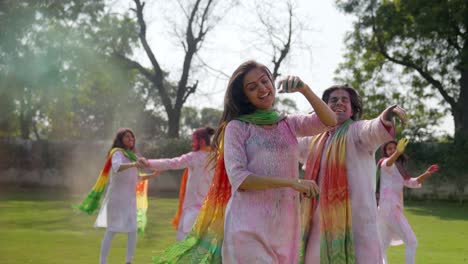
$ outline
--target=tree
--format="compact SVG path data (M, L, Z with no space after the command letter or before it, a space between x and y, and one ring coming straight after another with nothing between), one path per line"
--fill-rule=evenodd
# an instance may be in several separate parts
M139 39L148 58L151 63L151 69L145 68L138 62L131 59L123 54L116 52L114 55L124 61L130 67L137 70L145 77L152 82L152 86L156 89L166 112L168 120L168 137L178 137L179 135L181 113L183 106L190 95L196 92L198 81L190 81L191 68L194 57L200 50L208 34L219 21L221 17L214 14L215 6L216 2L212 0L197 0L185 6L182 2L178 2L182 13L186 20L185 30L176 29L176 31L181 31L181 41L184 51L183 66L178 80L174 85L168 77L168 71L164 70L147 40L146 33L147 26L143 14L145 3L138 0L134 0L135 6L133 10L136 15L139 27Z
M463 0L440 0L427 2L422 0L373 0L369 1L359 0L337 0L338 7L346 13L356 16L353 32L348 35L346 42L349 48L344 66L350 67L346 69L357 81L372 81L374 86L381 87L388 81L379 74L386 73L397 75L407 84L412 85L405 91L399 91L404 96L415 94L418 98L412 98L416 100L424 98L440 99L443 105L438 112L443 112L445 107L451 112L455 126L455 142L462 143L468 141L468 74L468 45L466 41L468 37L468 3ZM371 96L378 95L369 90Z
M252 32L253 37L251 37L252 45L256 47L261 53L265 53L271 60L272 66L272 74L275 79L281 75L280 70L286 59L293 49L299 49L303 48L301 37L306 28L305 24L298 14L296 2L292 0L276 1L255 0L247 7L256 11L256 18L257 22L254 24L249 24L245 31ZM280 12L278 10L285 10Z
M10 131L10 135L19 135L24 139L30 139L32 134L38 139L55 129L62 129L68 133L74 131L72 124L73 112L72 102L79 92L80 82L84 82L83 76L90 76L91 66L109 61L107 57L98 55L101 47L94 43L102 43L96 37L107 36L116 47L126 54L130 51L129 46L136 37L121 32L132 32L132 25L125 17L121 19L105 13L104 1L79 1L75 0L59 1L36 1L21 0L17 1L0 1L0 71L0 92L12 100L14 109L6 113L11 117L7 119L11 124L4 127L11 130L16 128L18 132ZM107 81L103 76L99 77L107 83L115 77L107 75ZM112 37L117 35L125 36L120 40Z
M208 107L206 107L201 110L201 117L200 122L202 126L209 126L214 128L217 126L222 115L222 110Z
M288 0L286 3L287 14L286 19L286 23L280 19L275 21L275 17L270 15L265 16L262 9L255 9L258 10L262 10L262 11L257 11L259 19L262 25L265 29L267 33L268 37L268 44L272 50L272 58L273 68L272 75L275 80L280 74L279 69L284 60L287 56L290 51L291 47L293 43L293 35L295 34L296 37L302 32L295 30L293 23L294 15L294 7L292 2Z
M188 135L190 135L192 130L197 128L201 126L201 123L199 114L198 110L194 107L183 107L182 112L182 125L183 123L182 130L183 134Z
M182 111L182 118L183 130L184 134L189 135L193 132L193 130L201 127L208 126L215 128L218 124L220 118L222 114L222 110L217 109L208 107L205 107L200 110L194 107L184 107Z
M422 141L433 140L435 136L433 131L439 126L441 118L445 115L445 112L433 107L429 107L428 101L433 95L422 90L416 90L412 93L402 91L400 87L411 86L399 77L390 79L387 74L380 72L373 72L369 73L362 69L362 64L354 58L347 57L347 61L341 64L336 72L342 75L335 78L336 82L349 84L357 90L361 96L363 101L363 119L375 118L387 107L393 104L397 104L403 107L406 111L410 122L404 127L398 126L397 131L398 136L402 135L410 137L415 141ZM396 76L395 70L391 70Z
M298 111L297 105L296 105L295 101L292 100L288 98L277 98L277 102L275 102L275 107L280 113L284 114L288 114L297 113Z
M169 77L169 71L162 68L161 63L153 51L158 48L152 49L146 38L146 30L147 26L143 14L145 3L138 0L134 0L135 6L134 10L140 28L139 33L140 42L151 64L150 69L146 68L138 62L118 53L114 55L121 59L130 67L136 69L151 82L158 95L167 115L168 121L168 137L175 137L179 136L180 122L185 102L190 96L196 92L198 80L191 80L195 58L204 67L209 68L198 55L208 35L220 20L220 12L215 12L216 0L194 0L188 5L178 1L178 5L185 20L184 29L178 28L174 29L183 48L184 54L181 71L177 81L172 81ZM273 64L273 75L275 79L278 75L280 67L290 50L299 33L300 23L296 23L295 7L290 0L286 2L287 13L286 18L277 19L273 16L269 16L258 12L258 18L262 26L259 30L268 34L268 42L261 45L266 44L272 48L270 56ZM264 10L264 5L270 6L270 13L273 13L274 5L264 1L259 4ZM225 13L237 2L233 1L231 5L225 9ZM257 7L252 10L259 10ZM258 39L258 32L256 38Z
M18 131L14 112L15 110L15 106L10 94L3 91L0 95L0 112L2 113L0 117L0 138L5 137L13 137L17 136L16 132Z
M63 8L74 1L52 4L47 1L27 1L2 1L0 15L0 72L2 81L0 89L14 102L15 110L9 113L13 115L11 121L16 120L19 135L24 139L29 139L33 130L36 138L40 138L37 123L43 116L43 107L49 103L61 80L60 73L63 57L56 49L56 40L58 35L52 36L54 29L61 26L52 22L51 18L76 19L76 10Z

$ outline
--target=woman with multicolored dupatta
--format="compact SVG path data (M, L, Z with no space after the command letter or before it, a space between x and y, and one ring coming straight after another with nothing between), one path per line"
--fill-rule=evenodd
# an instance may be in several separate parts
M192 135L192 147L193 151L185 154L179 157L168 159L148 159L149 167L159 171L185 169L182 179L179 194L179 205L178 210L172 222L177 231L177 240L183 240L191 229L197 217L212 181L214 172L212 166L208 166L208 157L211 141L210 137L214 134L214 129L210 127L197 128Z
M371 120L358 120L362 111L361 99L355 90L347 85L331 86L323 92L322 100L336 113L339 124L328 132L315 136L310 143L304 178L317 181L320 191L320 197L303 203L305 219L309 219L305 224L305 243L306 249L304 262L310 264L339 264L343 263L376 264L382 263L382 255L377 228L377 210L375 196L375 152L380 145L392 138L394 125L392 120L395 115L405 122L406 118L404 110L395 105L384 110L380 116Z
M271 74L265 66L253 61L248 61L238 67L231 78L225 96L225 105L220 128L215 136L215 141L218 145L223 143L225 168L231 187L231 195L225 213L224 236L222 247L222 262L226 264L243 263L297 263L299 256L299 248L301 237L299 207L300 193L304 194L309 198L317 193L315 182L298 179L298 145L296 137L314 135L327 130L329 126L335 125L336 119L335 114L314 94L310 88L297 77L289 76L280 83L281 92L300 92L308 99L317 114L281 116L273 110L275 91Z
M383 145L383 156L381 163L378 167L380 171L380 198L378 212L378 217L379 233L384 255L384 263L388 263L385 252L390 245L394 246L405 243L405 264L414 264L417 244L416 236L403 213L403 203L400 195L404 187L413 188L420 188L422 184L429 176L438 171L439 167L435 164L430 166L424 173L417 177L412 177L405 168L406 158L403 154L409 141L406 139L400 139L398 143L393 140L388 142Z
M98 180L92 190L84 200L77 208L91 215L99 207L99 203L106 186L108 187L103 203L95 223L95 227L100 227L107 228L102 242L100 254L100 264L106 264L112 239L116 233L127 233L128 237L126 255L126 263L131 263L136 246L137 238L137 231L143 231L146 223L146 213L147 203L146 199L147 181L139 181L139 177L138 168L141 168L141 163L135 154L135 137L133 131L127 128L121 128L117 132L105 163ZM155 176L156 172L147 176Z

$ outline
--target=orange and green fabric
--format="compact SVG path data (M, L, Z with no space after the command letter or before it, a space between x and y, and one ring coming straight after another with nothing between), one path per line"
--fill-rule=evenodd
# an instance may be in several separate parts
M84 199L81 204L74 207L90 215L100 207L101 199L108 182L112 165L112 156L116 151L120 151L129 159L134 162L137 161L137 156L131 151L126 149L118 148L114 148L109 151L104 165L95 184L91 190ZM137 224L138 232L140 235L144 233L147 221L147 217L146 214L148 206L147 196L148 180L139 181L136 188L137 210Z
M352 231L352 222L351 205L346 170L346 137L349 126L353 121L349 120L339 127L330 140L330 143L325 148L325 144L329 136L329 132L323 133L313 138L310 146L308 159L306 165L305 179L318 181L320 169L324 171L321 181L321 186L319 198L312 199L303 213L303 215L308 217L303 228L303 248L301 256L303 262L304 252L307 246L308 237L312 223L313 212L317 209L318 203L320 207L320 264L355 264L354 245ZM321 160L325 150L325 157L324 167L321 168Z

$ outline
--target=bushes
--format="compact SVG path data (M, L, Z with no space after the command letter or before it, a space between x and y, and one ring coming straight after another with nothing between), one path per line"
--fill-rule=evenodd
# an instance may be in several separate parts
M103 164L105 156L112 140L100 141L36 141L14 140L0 140L0 183L11 183L15 185L34 185L38 187L51 186L58 186L67 187L77 192L87 191L94 183L98 173ZM439 163L440 171L429 178L423 190L404 190L407 197L418 197L436 200L441 199L457 200L462 204L466 195L465 189L468 185L468 149L463 145L458 146L452 143L414 143L409 145L406 152L410 158L408 168L414 177L424 172L430 164ZM178 156L191 151L190 138L171 139L163 138L148 140L137 140L137 146L140 153L147 158L170 158ZM158 177L151 184L153 189L160 191L172 192L176 193L180 182L181 171L163 172L162 178Z
M151 141L146 141L139 144L139 150L143 156L150 158L170 158L174 157L179 156L190 151L191 151L191 140L187 138L161 138Z
M456 199L462 204L466 195L465 190L468 185L468 172L467 168L468 162L468 149L463 145L457 145L453 143L429 143L415 143L408 146L407 154L410 158L409 165L409 170L412 172L413 176L417 176L424 172L430 164L438 163L440 167L440 171L426 181L429 183L432 189L431 199Z
M0 183L17 186L46 187L66 187L72 192L83 192L88 190L94 183L104 162L106 154L111 144L111 140L101 141L88 141L84 140L74 141L41 141L19 140L0 140ZM166 139L162 138L154 141L137 141L139 153L148 158L171 158L190 151L190 140L186 138L176 139ZM165 177L161 180L156 179L154 185L156 189L163 189L167 191L177 191L181 172L165 173L176 177Z

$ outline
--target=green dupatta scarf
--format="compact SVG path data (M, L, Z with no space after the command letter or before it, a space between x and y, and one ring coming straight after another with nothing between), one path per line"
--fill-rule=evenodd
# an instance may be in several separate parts
M237 119L244 122L251 123L257 125L272 125L277 123L285 117L281 115L277 112L272 110L256 110L256 111L250 114L240 115Z

